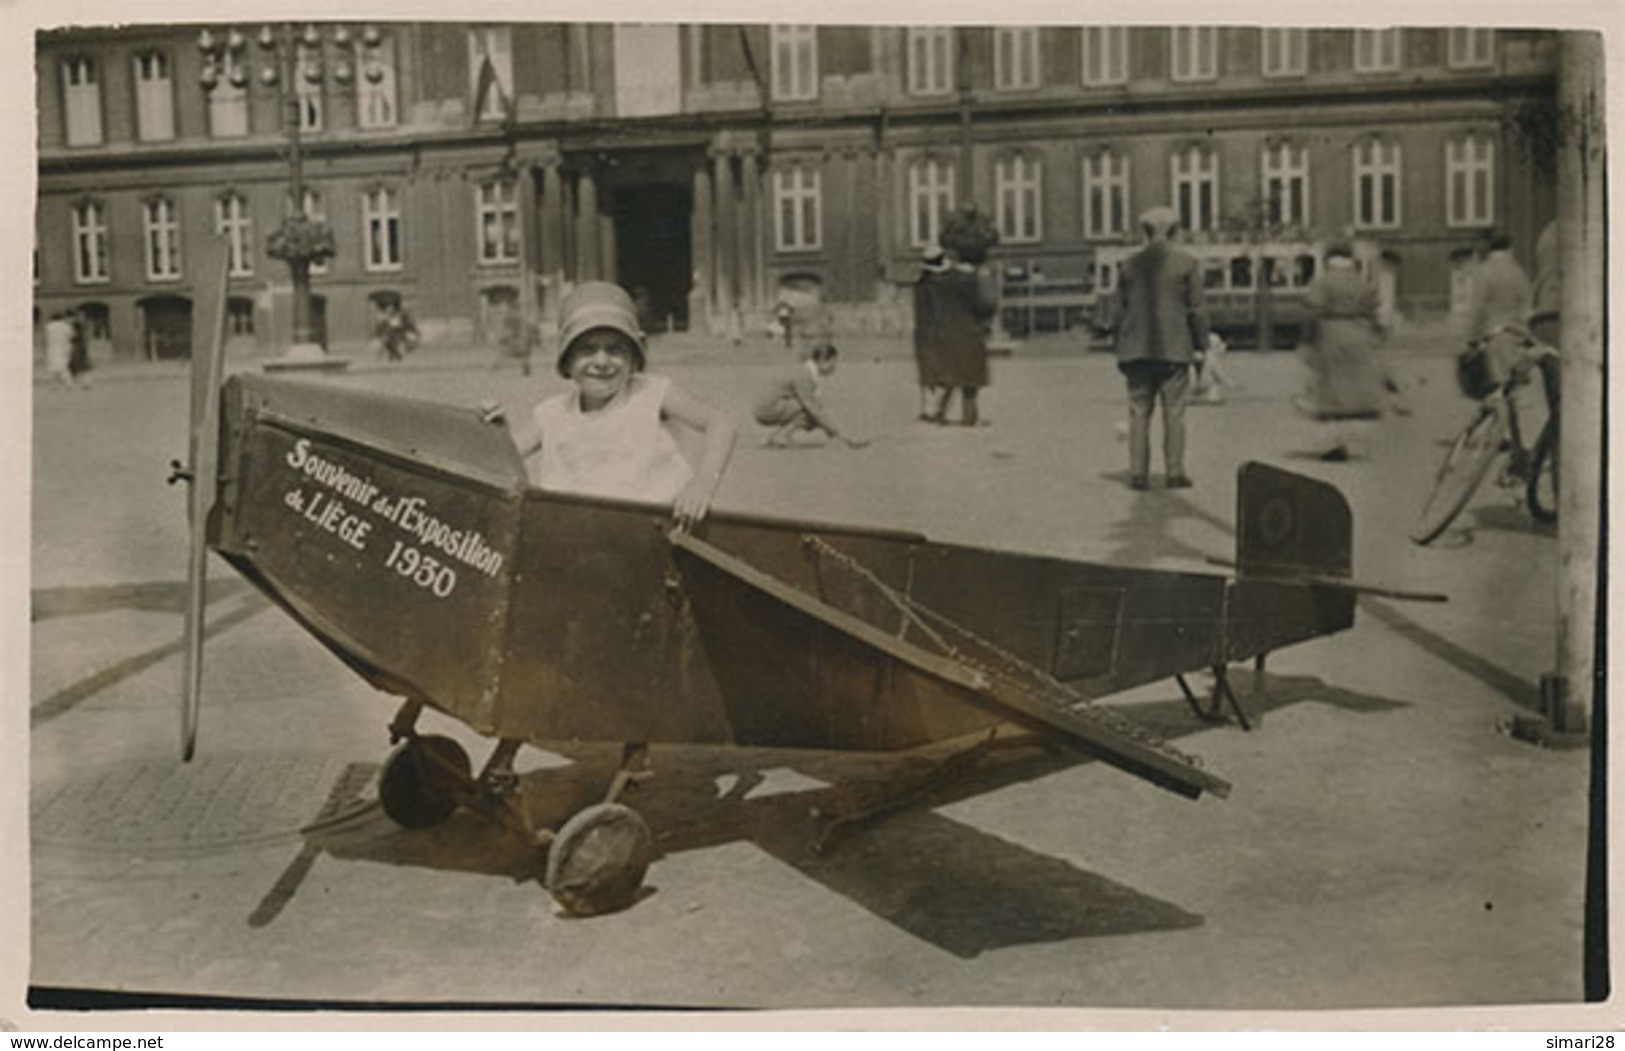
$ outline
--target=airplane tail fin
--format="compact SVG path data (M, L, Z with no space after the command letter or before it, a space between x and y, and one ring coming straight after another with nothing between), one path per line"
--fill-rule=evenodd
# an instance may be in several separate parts
M1237 491L1236 563L1238 576L1281 579L1304 578L1331 581L1350 580L1352 573L1352 513L1343 495L1332 485L1258 462L1247 462L1239 469Z

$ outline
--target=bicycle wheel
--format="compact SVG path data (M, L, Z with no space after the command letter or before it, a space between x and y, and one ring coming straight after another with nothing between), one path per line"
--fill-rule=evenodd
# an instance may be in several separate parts
M1505 428L1504 417L1498 405L1486 404L1478 415L1456 439L1441 464L1431 492L1409 536L1416 544L1426 545L1442 534L1465 506L1482 481L1499 452Z
M1555 521L1559 513L1557 500L1559 481L1556 428L1550 420L1543 428L1532 454L1531 472L1526 489L1527 504L1532 517L1543 524Z

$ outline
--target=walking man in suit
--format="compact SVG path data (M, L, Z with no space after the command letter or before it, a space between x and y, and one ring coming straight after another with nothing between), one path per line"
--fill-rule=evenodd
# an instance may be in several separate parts
M1150 421L1155 405L1160 399L1163 417L1163 445L1167 489L1191 487L1192 483L1185 467L1185 409L1190 391L1194 353L1208 344L1209 328L1203 301L1203 282L1200 262L1172 243L1179 226L1179 216L1169 207L1155 207L1140 216L1147 245L1123 262L1118 283L1115 346L1119 369L1127 381L1129 408L1130 487L1137 490L1149 489Z

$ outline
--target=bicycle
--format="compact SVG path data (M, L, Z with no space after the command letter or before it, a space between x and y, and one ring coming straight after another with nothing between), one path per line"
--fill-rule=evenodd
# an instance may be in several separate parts
M1410 538L1419 545L1426 545L1442 534L1463 510L1503 451L1512 454L1498 481L1502 487L1522 486L1526 505L1533 519L1548 524L1557 518L1558 468L1557 446L1559 418L1556 373L1557 352L1517 325L1504 325L1472 344L1458 366L1458 379L1467 395L1480 399L1472 419L1456 437L1442 462ZM1531 373L1539 369L1548 405L1548 416L1533 446L1525 444L1516 392L1531 382ZM1489 347L1502 335L1516 341L1517 357L1503 378L1496 378Z

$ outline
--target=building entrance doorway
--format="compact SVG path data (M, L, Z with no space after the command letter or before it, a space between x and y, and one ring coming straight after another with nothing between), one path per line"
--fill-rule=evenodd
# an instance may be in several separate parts
M137 305L141 313L143 355L148 360L189 359L192 351L192 305L189 299L177 296L157 296L140 300Z
M617 280L633 297L639 308L640 321L646 332L685 330L689 323L689 294L692 285L691 190L686 186L666 184L616 186L613 199Z

